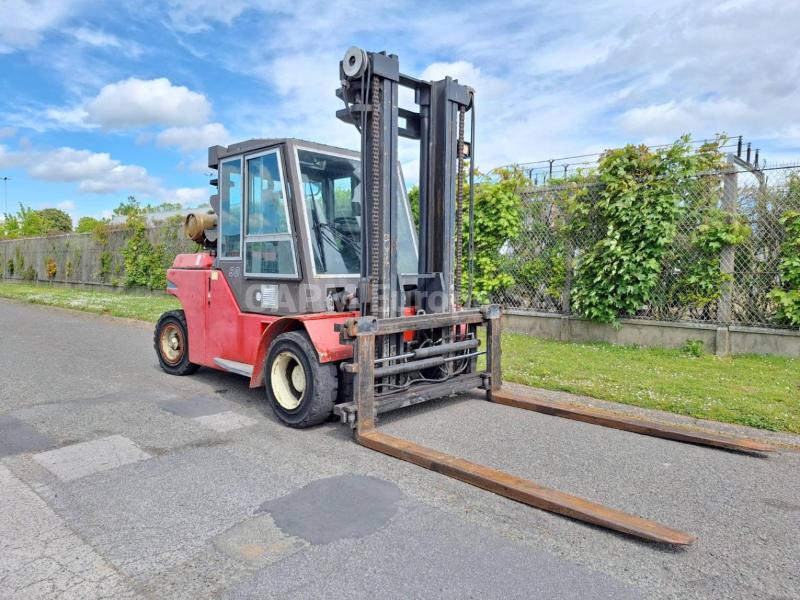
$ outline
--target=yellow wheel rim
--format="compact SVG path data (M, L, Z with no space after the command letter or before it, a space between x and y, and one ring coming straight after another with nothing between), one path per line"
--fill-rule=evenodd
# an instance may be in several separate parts
M182 330L176 324L168 323L162 330L160 337L160 348L162 357L164 361L171 365L177 365L181 360L185 351L185 347Z
M285 351L278 354L273 361L270 374L270 384L275 398L279 405L286 410L291 411L297 409L304 397L306 389L306 375L302 364L295 354L289 351Z

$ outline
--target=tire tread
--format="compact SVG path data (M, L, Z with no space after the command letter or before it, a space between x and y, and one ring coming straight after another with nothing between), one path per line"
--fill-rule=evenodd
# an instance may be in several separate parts
M166 372L172 375L181 376L193 374L199 369L199 365L192 363L188 360L188 328L184 310L173 310L165 312L161 315L154 331L154 346L161 368ZM179 325L183 330L184 337L184 341L187 347L185 357L178 365L172 366L163 361L160 350L160 331L164 323L171 320L177 321Z
M331 414L338 395L339 377L336 363L320 363L315 349L306 333L301 331L290 331L277 336L265 360L264 371L266 375L265 384L267 395L274 412L280 421L292 428L307 428L325 422ZM302 351L311 366L312 385L314 392L309 409L303 415L299 420L287 419L272 397L269 387L270 360L274 353L274 349L283 341L291 341Z

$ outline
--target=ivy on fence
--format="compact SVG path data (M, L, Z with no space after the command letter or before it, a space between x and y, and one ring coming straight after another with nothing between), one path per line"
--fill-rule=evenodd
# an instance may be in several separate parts
M800 327L800 212L793 211L787 213L780 221L786 227L787 238L782 247L782 257L779 267L783 287L774 289L769 295L777 304L777 315L780 320L795 327Z
M572 307L581 315L596 321L614 323L621 316L634 314L652 300L668 252L673 248L677 233L677 222L687 210L696 210L718 196L707 193L709 182L697 175L720 166L719 141L694 151L687 136L668 147L654 150L644 146L630 146L606 152L599 161L597 171L598 193L593 196L575 194L571 205L569 228L576 238L591 228L601 232L600 238L582 251L577 260L572 291ZM681 273L674 293L695 301L708 301L720 285L718 253L724 240L733 241L723 218L711 219L712 213L706 212L704 220L687 242L698 257L688 272Z
M502 251L507 241L519 235L522 229L522 203L518 191L526 182L521 171L512 168L496 171L496 179L476 184L474 196L475 208L474 231L474 277L473 286L474 300L479 303L487 303L494 292L514 284L514 277L506 266L509 258ZM468 220L464 218L464 229L463 233L464 247L462 255L465 257L462 284L462 301L466 300L468 284L467 277L468 236L469 232Z

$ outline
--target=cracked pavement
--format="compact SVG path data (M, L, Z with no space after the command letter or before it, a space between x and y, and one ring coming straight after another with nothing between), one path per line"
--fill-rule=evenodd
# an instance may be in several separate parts
M333 422L303 432L282 427L271 414L261 390L250 390L242 377L203 369L192 377L169 377L157 368L150 325L0 300L0 570L0 598L504 598L800 598L800 452L789 449L761 458L659 440L488 403L475 393L386 415L380 425L389 433L694 533L699 541L685 549L663 548L528 507L355 445L345 427ZM781 435L782 442L800 443L798 436Z

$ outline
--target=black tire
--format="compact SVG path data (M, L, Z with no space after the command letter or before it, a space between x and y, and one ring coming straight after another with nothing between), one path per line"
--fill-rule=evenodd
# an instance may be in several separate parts
M188 330L184 310L177 310L163 313L156 326L154 334L154 346L161 368L169 374L179 376L188 375L197 371L199 365L189 362Z
M304 332L292 331L278 336L271 345L264 364L264 377L267 398L277 418L287 426L295 428L306 428L325 422L331 414L338 394L338 370L335 363L320 363L315 349Z

